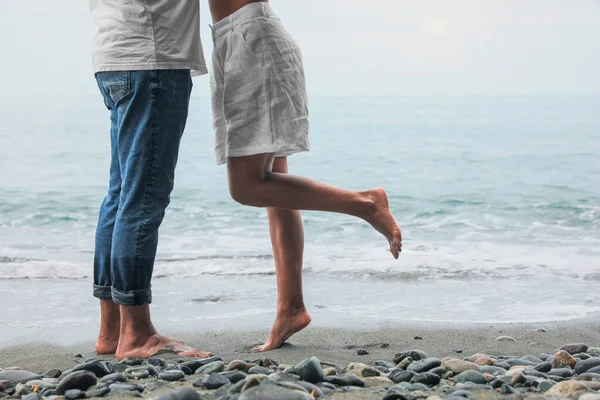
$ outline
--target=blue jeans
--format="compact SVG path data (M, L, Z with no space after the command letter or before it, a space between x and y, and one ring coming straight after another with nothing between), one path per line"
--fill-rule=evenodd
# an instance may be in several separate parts
M189 70L152 70L138 71L100 72L95 75L106 106L110 110L111 128L111 156L109 188L101 207L96 233L94 263L94 296L101 299L111 299L118 304L129 305L141 305L151 303L151 280L158 242L158 230L164 216L174 184L174 175L181 138L185 127L192 84Z

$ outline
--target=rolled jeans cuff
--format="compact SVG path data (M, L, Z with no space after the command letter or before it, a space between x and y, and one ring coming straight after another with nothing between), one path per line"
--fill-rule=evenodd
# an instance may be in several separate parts
M116 303L120 305L138 306L141 305L150 304L152 301L152 295L151 288L149 287L145 289L137 290L125 291L121 291L113 287L111 290L112 300Z
M109 286L102 286L94 284L93 287L93 296L102 300L112 300L111 287Z

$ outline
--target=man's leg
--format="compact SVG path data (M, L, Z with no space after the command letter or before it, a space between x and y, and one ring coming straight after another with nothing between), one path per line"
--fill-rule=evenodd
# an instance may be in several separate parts
M277 315L268 339L264 344L254 348L255 351L268 351L279 347L290 337L307 326L312 321L306 310L303 299L302 284L302 271L304 240L303 227L300 212L296 210L273 208L267 208L271 240L273 249L276 269L278 296ZM288 174L287 157L275 158L272 172Z
M98 354L111 354L116 351L119 339L120 319L119 306L113 302L111 292L112 281L110 263L113 231L119 204L121 181L119 159L117 149L118 119L118 113L114 103L99 81L100 90L104 97L105 103L110 112L111 126L110 138L111 142L111 159L109 181L109 189L100 209L98 222L96 230L94 261L94 296L100 299L100 309L101 313L99 333L95 348Z
M237 157L229 157L227 161L229 188L232 198L242 204L257 207L267 207L296 210L312 210L342 213L358 217L368 222L388 240L390 251L394 257L398 258L402 245L402 239L401 232L390 211L386 192L381 188L358 192L342 189L319 183L310 179L276 172L272 170L273 154L260 154L251 156Z
M132 93L118 105L119 120L118 149L122 183L118 210L112 238L111 268L112 282L111 292L113 301L120 305L120 332L116 356L118 360L127 357L149 357L161 350L171 350L186 356L205 357L209 355L158 334L151 320L149 306L151 302L151 280L158 242L158 231L170 200L180 141L186 123L191 85L189 70L129 71L127 86Z

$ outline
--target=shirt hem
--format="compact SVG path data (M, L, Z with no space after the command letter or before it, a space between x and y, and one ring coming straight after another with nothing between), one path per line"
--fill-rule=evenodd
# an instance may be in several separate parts
M207 66L202 64L178 63L124 63L122 64L101 64L94 67L94 73L102 72L123 71L150 70L179 69L191 69L191 76L196 76L208 74Z

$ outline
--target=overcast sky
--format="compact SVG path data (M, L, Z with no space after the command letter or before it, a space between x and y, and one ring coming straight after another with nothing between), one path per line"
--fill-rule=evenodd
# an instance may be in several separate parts
M303 48L309 95L427 95L600 94L600 0L272 0L271 4L289 30ZM40 95L91 93L96 91L91 62L91 47L95 29L86 0L0 0L1 97L8 98L15 94ZM202 20L201 33L208 61L211 49L207 0L201 0ZM207 77L195 78L194 96L209 95Z

